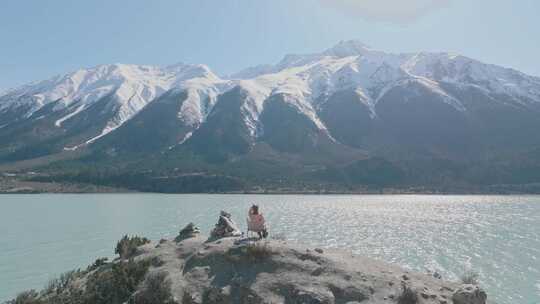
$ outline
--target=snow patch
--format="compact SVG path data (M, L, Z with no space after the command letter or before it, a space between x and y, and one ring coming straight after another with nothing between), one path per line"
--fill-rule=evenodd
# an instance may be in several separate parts
M83 104L84 105L80 105L76 110L69 114L55 121L55 126L57 127L61 127L62 123L67 120L73 117L85 109L85 105Z
M230 82L222 80L218 78L197 77L183 82L178 90L185 90L187 94L187 97L182 104L181 108L177 116L181 120L188 126L196 126L201 124L206 118L217 101L217 96L223 91L230 87Z
M88 140L84 143L84 145L88 145L91 144L97 140L108 134L113 131L117 128L119 127L118 123L117 125L109 125L103 129L101 133L99 135L92 138Z
M426 87L436 94L440 95L446 103L452 106L459 111L464 112L467 110L461 102L444 91L439 85L440 84L435 81L422 77L417 76L416 79L418 82Z
M66 151L75 151L81 146L79 145L71 147L64 147L63 150Z
M263 79L259 81L255 80L241 80L238 84L241 90L247 94L246 99L241 109L244 117L244 122L248 128L251 136L255 137L259 136L259 116L263 109L264 101L271 95L271 87L269 87L269 83Z
M187 141L192 136L193 132L188 132L184 137L178 144L179 145L181 145Z

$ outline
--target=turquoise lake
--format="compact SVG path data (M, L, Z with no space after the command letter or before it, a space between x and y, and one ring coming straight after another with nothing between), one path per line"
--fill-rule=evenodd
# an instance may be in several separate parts
M63 272L76 268L84 268L98 257L113 257L115 243L125 234L138 234L154 240L173 237L189 222L195 223L207 234L216 221L220 210L226 210L233 214L233 219L244 229L247 208L253 203L259 204L269 223L272 234L315 246L341 248L406 267L420 272L437 271L446 279L455 280L468 269L479 273L481 285L487 290L489 298L499 304L540 304L540 196L480 196L394 195L344 195L326 196L304 195L174 195L152 194L41 194L37 195L0 195L0 302L8 299L25 289L40 289L51 279Z

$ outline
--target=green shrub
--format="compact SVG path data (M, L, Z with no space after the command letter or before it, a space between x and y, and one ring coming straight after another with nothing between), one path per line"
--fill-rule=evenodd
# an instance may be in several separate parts
M130 303L137 304L175 304L174 298L171 293L171 281L167 279L167 272L158 272L149 275L145 280L142 287L141 291L136 294L133 299Z
M398 297L398 304L417 304L418 302L418 297L417 293L413 290L406 284L403 281L402 285L402 289L401 293Z
M66 288L60 293L47 296L43 304L86 304L84 296L84 291L72 285L71 285Z
M86 287L85 298L85 303L105 304L106 303L122 303L121 295L119 296L117 294L123 292L116 289L116 284L114 275L112 271L104 271L106 272L97 273L93 274L88 280Z
M256 242L252 244L248 244L246 247L246 254L249 260L256 261L261 261L268 258L275 253L273 251L266 242L264 243L260 242Z
M460 278L460 279L463 284L467 284L478 285L479 281L478 283L479 274L473 271L466 271Z
M62 274L57 278L50 280L48 284L45 288L44 293L48 295L51 294L59 294L65 291L82 273L78 270L72 270Z
M119 255L121 259L127 259L133 257L137 252L137 248L145 244L150 243L150 240L144 237L134 236L129 238L126 234L120 241L119 240L115 249L115 253Z
M56 279L50 281L46 288L40 293L33 290L24 292L20 294L14 299L5 303L8 304L119 304L126 303L131 297L136 290L138 285L143 281L150 266L161 263L158 257L135 262L133 259L125 260L121 260L117 263L110 263L111 267L97 267L95 272L89 274L84 290L77 286L76 281L83 273L78 270L67 272ZM102 265L106 259L98 259L90 268L95 265Z
M103 257L95 260L94 263L89 266L88 267L86 271L89 272L93 271L101 267L102 266L107 264L109 258Z
M30 291L25 291L21 293L14 299L6 302L6 304L45 304L44 302L39 299L39 294L34 290L28 290Z
M147 272L151 262L147 260L136 262L130 258L130 260L113 264L112 269L96 273L90 276L86 288L85 303L90 304L120 304L126 302L135 291L138 285L143 279Z

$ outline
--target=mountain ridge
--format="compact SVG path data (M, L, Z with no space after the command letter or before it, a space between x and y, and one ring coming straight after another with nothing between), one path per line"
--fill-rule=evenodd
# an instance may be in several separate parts
M464 163L483 163L479 171L484 172L493 158L506 170L519 166L517 159L540 147L540 139L536 131L540 126L540 78L452 53L409 53L395 54L373 49L359 41L343 41L319 54L287 55L277 64L252 67L223 78L216 75L205 65L178 64L164 67L115 64L85 69L9 91L0 96L0 161L7 163L80 150L93 156L100 164L132 162L150 157L159 168L164 158L180 161L179 171L192 166L186 160L227 173L234 162L241 167L255 166L245 172L272 163L286 171L286 167L298 173L301 180L309 180L323 172L341 169L350 177L348 165L355 170L373 170L355 162L373 158L376 165L387 169L386 160L397 167L394 176L417 175L418 162L448 161L453 163L451 181L458 179ZM534 173L527 181L540 181ZM400 182L408 183L409 176Z

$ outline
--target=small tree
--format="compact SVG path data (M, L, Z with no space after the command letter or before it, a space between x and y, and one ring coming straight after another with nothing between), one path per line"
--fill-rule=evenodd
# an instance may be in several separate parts
M111 269L96 272L90 276L86 285L85 303L100 304L120 304L126 302L136 290L138 285L144 278L151 264L150 260L145 260L136 262L132 259L125 261L121 261L112 265Z
M144 237L134 236L129 238L126 234L117 244L115 249L115 253L119 255L121 259L127 259L133 257L137 252L137 248L145 244L150 243L150 240Z
M88 267L86 271L89 272L93 271L101 267L102 266L107 264L108 259L107 257L103 257L95 260L95 261L92 265L88 266Z
M143 286L140 292L136 293L132 302L135 304L176 304L172 295L171 290L171 281L167 279L167 273L162 271L161 272L153 273L149 274L143 283Z

